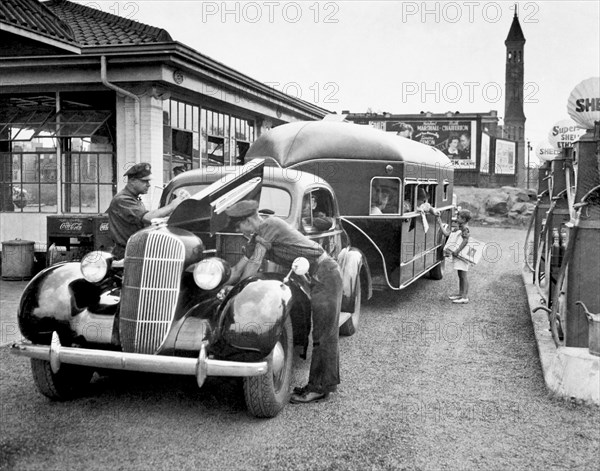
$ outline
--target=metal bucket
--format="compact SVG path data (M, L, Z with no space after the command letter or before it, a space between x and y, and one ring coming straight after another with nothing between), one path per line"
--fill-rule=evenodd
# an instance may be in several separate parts
M32 278L34 262L34 242L25 240L16 239L14 240L2 242L2 280L27 280Z
M589 311L583 302L579 301L575 304L582 306L585 312L586 316L588 320L588 347L590 355L600 356L600 314L594 314Z

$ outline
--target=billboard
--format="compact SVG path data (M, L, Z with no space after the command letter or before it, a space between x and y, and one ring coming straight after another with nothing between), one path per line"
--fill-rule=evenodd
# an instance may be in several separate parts
M386 132L398 132L401 123L410 124L413 129L412 139L417 141L437 148L449 157L456 168L465 169L476 169L476 121L466 120L425 120L391 121L386 121Z
M516 160L516 142L500 139L496 139L495 154L495 174L508 174L513 175L515 174Z
M481 138L481 152L480 169L480 173L485 174L490 174L490 163L489 165L490 159L490 135L484 132L483 131Z

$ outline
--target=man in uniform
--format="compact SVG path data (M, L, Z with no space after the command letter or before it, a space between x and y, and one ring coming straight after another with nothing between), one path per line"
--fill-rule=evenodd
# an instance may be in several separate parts
M148 211L140 199L140 195L148 193L151 177L151 167L149 163L138 163L128 169L124 176L128 177L127 185L113 198L107 211L109 222L110 235L114 243L113 254L116 259L120 259L124 257L126 244L130 236L150 223L152 219L169 216L183 199L177 197L167 205L152 211Z
M339 355L338 346L339 330L338 326L342 295L342 281L340 269L336 261L329 256L320 245L312 241L278 217L262 217L258 212L258 202L250 200L245 200L234 204L224 212L230 217L233 226L251 240L245 255L233 269L229 284L256 274L264 257L289 269L296 257L305 257L310 262L311 288L311 300L313 331L313 349L308 384L303 387L296 387L291 397L291 403L307 403L319 401L327 398L330 392L334 392L339 384Z

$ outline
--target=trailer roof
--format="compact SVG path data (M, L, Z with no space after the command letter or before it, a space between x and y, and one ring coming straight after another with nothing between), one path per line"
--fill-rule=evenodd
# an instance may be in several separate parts
M291 167L299 163L320 159L341 159L387 161L398 161L430 165L451 166L450 159L440 151L430 146L364 125L326 121L310 121L289 123L274 128L263 134L250 146L245 158L272 157L282 168Z

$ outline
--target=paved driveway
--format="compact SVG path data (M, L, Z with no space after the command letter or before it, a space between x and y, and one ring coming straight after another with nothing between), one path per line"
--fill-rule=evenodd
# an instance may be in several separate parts
M18 327L16 314L19 300L21 294L28 282L18 281L10 281L0 280L0 346L12 343L21 339Z
M275 419L259 420L247 415L239 381L210 378L200 391L192 378L131 374L96 377L90 395L67 403L53 403L36 393L27 360L10 355L7 348L0 348L0 469L99 469L314 470L483 469L487 470L596 469L600 442L600 410L552 398L544 383L520 270L525 231L472 228L473 236L489 243L484 260L469 275L471 283L471 304L454 306L446 297L458 287L456 273L449 273L442 281L422 280L399 293L381 293L363 307L360 330L354 336L340 340L342 385L327 403L288 406ZM294 385L304 384L308 374L308 362L296 359Z

